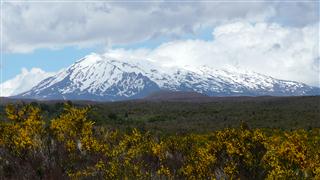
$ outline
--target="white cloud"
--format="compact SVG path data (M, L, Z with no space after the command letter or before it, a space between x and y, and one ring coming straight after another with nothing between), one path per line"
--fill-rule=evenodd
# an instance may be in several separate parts
M97 45L107 46L114 45L125 45L139 42L157 37L167 37L176 38L185 34L191 33L195 33L200 29L204 27L213 27L222 23L238 20L245 20L252 23L267 21L273 21L285 24L289 26L305 26L318 20L318 2L295 2L281 3L268 1L250 2L186 2L182 3L166 2L152 2L148 3L130 2L123 3L119 2L83 3L53 2L49 3L33 2L7 2L3 3L3 50L7 52L29 52L39 48L62 48L66 46L76 46L83 47Z
M217 68L230 67L230 66L238 68L251 70L272 76L280 79L293 80L306 83L310 85L319 86L319 73L319 43L316 37L318 37L318 24L310 25L303 28L289 27L284 27L274 23L258 23L254 24L242 21L230 23L216 27L213 33L213 41L195 40L182 40L166 43L152 50L144 49L132 50L114 49L108 50L106 54L115 58L127 58L138 59L145 58L159 62L163 65L167 66L202 65L209 65Z
M8 80L1 84L0 85L0 96L4 97L16 95L20 93L24 92L30 89L46 78L50 77L50 76L54 75L54 73L48 72L46 72L38 68L32 68L29 72L29 70L25 68L21 68L21 73L17 75L12 79Z

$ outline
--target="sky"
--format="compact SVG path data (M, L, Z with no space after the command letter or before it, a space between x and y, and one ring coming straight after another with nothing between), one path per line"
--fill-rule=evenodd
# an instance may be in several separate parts
M106 2L90 1L81 2L73 1L14 1L1 1L1 53L2 57L1 70L1 95L8 95L19 92L35 85L41 80L70 65L79 59L93 52L115 54L124 58L135 57L143 59L151 59L167 66L194 65L208 65L217 68L223 68L231 66L250 70L282 79L298 81L314 86L320 86L319 25L319 1L207 1L110 1ZM11 88L19 84L18 90Z

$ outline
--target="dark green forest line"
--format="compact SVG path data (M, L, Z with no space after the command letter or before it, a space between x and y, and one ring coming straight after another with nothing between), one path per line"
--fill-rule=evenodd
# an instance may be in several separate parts
M312 97L250 97L218 98L213 98L209 101L135 101L113 102L103 103L73 102L69 102L76 106L81 107L90 106L89 118L95 121L95 125L101 125L111 129L119 129L125 131L130 131L133 127L143 131L149 131L157 133L166 133L170 134L181 133L204 133L229 127L238 127L241 122L245 122L253 128L277 128L285 130L297 129L301 128L306 129L320 127L320 96ZM44 102L27 102L40 107L46 119L54 117L63 110L63 102L54 101ZM4 109L5 105L0 106L1 116L4 116ZM20 101L15 103L22 104Z

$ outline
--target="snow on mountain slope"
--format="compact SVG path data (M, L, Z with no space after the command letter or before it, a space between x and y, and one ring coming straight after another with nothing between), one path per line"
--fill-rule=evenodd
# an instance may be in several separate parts
M298 82L280 80L267 76L253 72L241 71L234 69L216 69L206 66L199 67L171 68L160 66L153 62L146 60L140 60L136 61L110 58L106 55L91 54L76 62L68 68L59 72L55 75L44 80L27 92L17 95L21 98L52 99L76 99L99 100L106 100L110 101L131 99L144 97L153 92L160 90L183 91L193 91L205 94L210 96L261 95L304 95L319 94L319 88L314 88Z

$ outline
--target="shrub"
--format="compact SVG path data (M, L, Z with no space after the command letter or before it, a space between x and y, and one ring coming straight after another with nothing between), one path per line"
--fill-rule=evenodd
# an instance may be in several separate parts
M63 179L68 177L78 179L86 178L101 179L278 179L320 179L320 129L286 131L274 129L251 129L245 122L238 128L229 128L205 134L192 134L161 136L154 135L149 132L142 132L136 129L126 133L115 130L111 131L102 126L95 126L94 122L87 118L89 108L76 108L69 104L65 104L62 114L48 121L43 120L40 109L31 105L21 106L15 106L11 105L6 108L6 118L0 121L0 178L45 179Z

